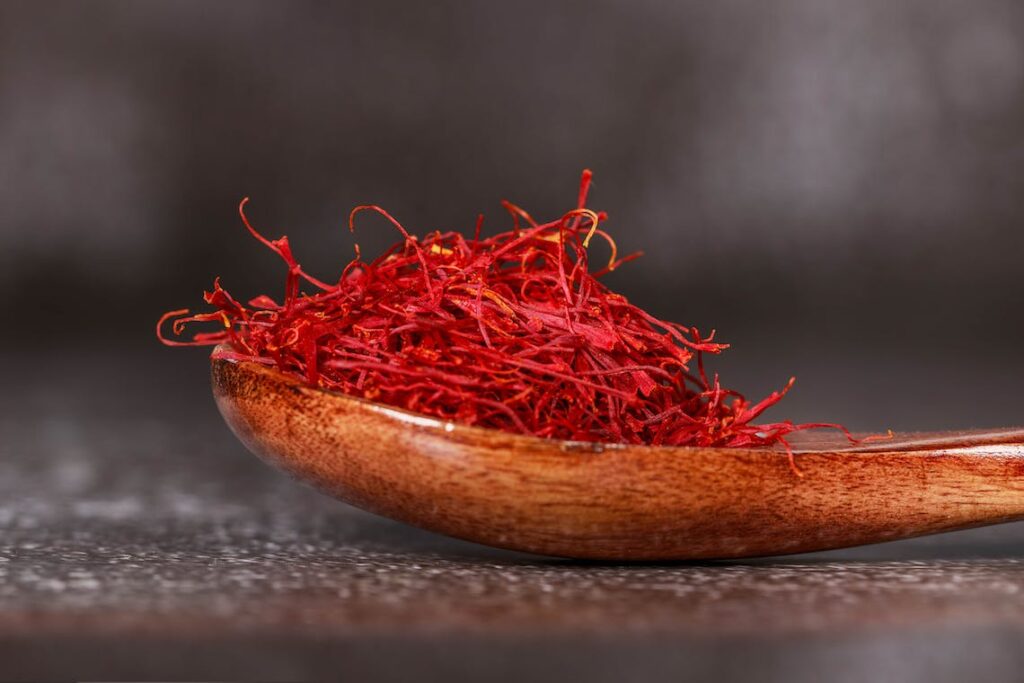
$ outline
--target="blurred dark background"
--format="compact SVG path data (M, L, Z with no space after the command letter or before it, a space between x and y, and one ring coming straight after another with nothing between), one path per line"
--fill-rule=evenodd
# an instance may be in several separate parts
M860 3L795 0L774 2L334 2L8 2L0 6L0 277L4 344L64 353L85 347L151 354L185 373L203 374L202 353L155 349L153 322L166 309L195 305L216 274L242 296L279 288L283 272L274 257L247 236L235 215L240 197L252 196L251 217L266 234L289 234L301 260L324 278L336 273L352 252L342 220L356 203L382 203L415 232L452 227L470 230L477 212L486 212L491 230L505 224L498 200L508 197L540 216L556 216L573 204L579 170L589 166L597 174L591 204L611 213L610 228L624 250L644 249L646 258L615 275L611 284L663 316L718 331L736 347L717 363L728 383L758 394L799 375L788 416L845 420L857 427L929 427L1022 421L1016 392L1021 373L1024 229L1024 8L1012 1ZM367 220L357 238L369 254L395 238L383 224Z

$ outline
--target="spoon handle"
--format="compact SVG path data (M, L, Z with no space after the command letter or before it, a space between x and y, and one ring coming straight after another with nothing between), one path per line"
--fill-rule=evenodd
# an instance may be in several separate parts
M1003 428L963 430L953 430L937 432L905 432L893 434L888 439L877 435L859 435L868 437L865 441L852 444L839 435L810 434L795 441L793 451L799 453L827 451L849 453L870 453L904 451L938 451L984 449L995 446L1000 446L1000 451L1005 453L1007 447L1017 446L1024 449L1024 426Z

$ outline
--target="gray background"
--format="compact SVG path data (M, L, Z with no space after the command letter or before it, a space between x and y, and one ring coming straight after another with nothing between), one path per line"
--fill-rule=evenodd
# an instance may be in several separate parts
M591 206L608 211L620 248L648 253L608 282L659 315L709 329L736 346L713 364L728 385L759 395L798 375L797 387L773 416L844 422L857 430L1020 425L1024 286L1024 6L1008 1L617 2L4 2L0 10L0 364L5 374L0 450L6 593L0 588L0 644L28 673L73 674L44 653L54 641L117 612L142 615L111 632L117 639L162 615L170 625L148 645L129 644L120 668L104 668L92 641L61 641L93 675L146 675L148 656L185 676L321 674L348 663L284 639L293 587L303 599L334 599L355 633L375 608L409 655L425 645L400 629L432 590L405 592L409 612L393 611L381 586L402 585L409 564L449 570L456 561L505 586L489 562L523 565L528 593L497 602L496 615L548 594L537 623L579 608L579 585L592 585L594 568L530 564L360 516L266 472L225 432L209 398L204 350L164 350L153 339L152 325L163 310L196 305L216 274L240 297L281 289L279 262L245 233L235 214L240 197L251 195L250 216L267 235L288 234L301 261L324 279L337 274L353 248L342 221L355 203L382 203L414 232L470 226L485 211L491 231L505 225L498 201L507 197L541 217L555 217L573 205L580 169L596 171ZM813 638L815 662L837 657L851 672L932 675L987 655L1007 670L1022 663L1008 642L1019 641L1021 574L1016 526L1002 531L871 551L924 588L907 602L884 592L864 612L829 611L860 595L843 563L804 604L794 597L798 638ZM655 612L626 660L674 668L681 651L743 671L734 651L780 659L778 677L792 677L807 655L780 622L763 622L779 640L759 640L729 615L775 609L776 592L813 558L728 583L725 604L697 602L666 620ZM254 592L278 597L264 632L220 631L226 650L208 644L207 659L181 660L166 638L186 643L210 592L245 617L253 599L234 574L203 573L181 558L208 556L210 537L267 566ZM572 644L536 655L607 668L581 630L559 620ZM642 586L704 586L703 574L685 569L622 575ZM618 601L630 598L599 583L586 603L597 623L616 623ZM528 662L529 643L499 638L477 663ZM314 547L305 575L288 584L287 562L266 544ZM916 601L968 576L977 578L960 602L923 610ZM352 574L357 550L397 559L399 574ZM382 223L367 219L357 238L371 255L395 238ZM266 516L293 519L306 504L321 523L266 531ZM902 658L880 623L898 630L916 622ZM683 638L685 622L722 637L710 646ZM337 598L350 579L380 601ZM480 631L476 621L457 621L433 635ZM256 641L267 668L241 666ZM942 565L947 558L989 558L991 565ZM473 611L454 596L438 613ZM140 599L160 584L174 597ZM74 583L75 570L96 580Z
M736 346L718 364L728 383L757 394L799 376L787 416L847 421L857 428L983 426L1020 420L1011 398L1019 378L1024 280L1017 274L1024 249L1024 10L1015 2L804 2L368 3L5 3L0 10L0 280L5 340L68 350L71 342L151 350L150 324L162 310L196 304L215 274L241 296L279 289L283 274L275 258L245 234L235 215L238 199L249 194L253 219L267 234L290 234L300 259L323 278L336 274L350 256L352 238L341 228L349 207L362 202L382 203L417 233L444 226L469 230L478 211L488 213L492 230L505 224L498 200L508 197L540 216L556 216L572 205L579 169L589 165L597 173L592 204L611 213L609 226L624 250L644 249L648 256L617 274L611 284L662 315L718 332ZM358 237L369 255L394 239L386 225L367 219ZM187 371L201 366L201 352L167 352L162 359Z
M717 364L728 383L758 394L799 376L786 417L848 421L854 428L976 426L1020 421L1012 397L1020 376L1024 280L1017 274L1024 247L1024 10L1015 2L804 2L367 3L184 2L6 3L0 7L0 277L4 342L67 350L72 342L151 350L151 323L162 310L196 304L215 274L241 296L279 289L283 273L274 258L245 234L234 213L240 197L250 195L252 218L267 234L289 234L301 260L324 278L337 273L352 251L342 220L355 203L380 202L418 233L440 227L470 229L477 212L486 212L491 230L505 224L498 201L508 197L540 216L556 216L572 205L579 170L588 165L597 173L592 204L611 213L609 226L624 250L644 249L648 256L617 274L610 283L661 315L718 332L736 347ZM358 237L370 255L395 238L382 223L366 220ZM202 353L167 352L160 360L197 373Z

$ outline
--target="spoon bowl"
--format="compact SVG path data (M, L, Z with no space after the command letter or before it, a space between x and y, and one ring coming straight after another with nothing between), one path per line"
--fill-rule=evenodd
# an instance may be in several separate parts
M1024 518L1024 428L895 435L892 439L852 446L840 439L818 436L793 442L802 478L791 470L785 450L774 448L655 447L551 440L462 425L307 386L292 377L255 363L213 359L212 388L219 409L236 435L258 456L336 498L369 511L436 532L492 546L555 556L609 560L680 560L778 555L853 546Z

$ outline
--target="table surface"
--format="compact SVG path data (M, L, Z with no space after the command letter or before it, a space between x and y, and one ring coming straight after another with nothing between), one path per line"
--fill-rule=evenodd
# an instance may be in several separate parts
M416 678L564 679L569 673L596 681L714 676L724 679L801 680L996 680L1019 672L1024 664L1024 526L1010 525L829 553L740 562L619 565L558 560L490 549L397 524L335 502L276 473L248 454L220 421L200 374L183 380L178 364L155 363L148 354L114 363L103 355L49 360L43 371L26 355L2 355L10 389L0 399L0 676L7 678L295 678L344 674L381 680Z

